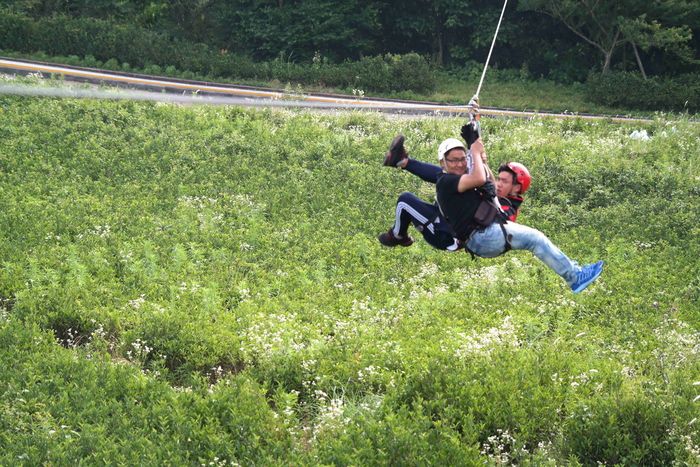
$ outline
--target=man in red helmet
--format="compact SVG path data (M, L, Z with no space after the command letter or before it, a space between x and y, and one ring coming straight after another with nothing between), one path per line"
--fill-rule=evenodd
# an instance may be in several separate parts
M436 187L437 202L444 217L453 229L454 235L472 255L488 258L496 257L510 250L526 250L532 253L553 271L564 279L574 293L579 293L599 277L603 270L603 261L582 266L570 259L541 232L535 229L507 220L501 211L494 206L490 190L484 185L488 182L483 165L484 148L480 138L471 145L474 165L471 173L466 172L467 151L457 140L449 139L440 144L438 155L443 170L438 176Z
M498 174L496 182L496 191L501 207L510 221L515 222L518 214L520 205L523 201L522 195L526 192L530 185L531 181L531 177L527 168L522 164L515 162L507 162L500 165L498 169Z

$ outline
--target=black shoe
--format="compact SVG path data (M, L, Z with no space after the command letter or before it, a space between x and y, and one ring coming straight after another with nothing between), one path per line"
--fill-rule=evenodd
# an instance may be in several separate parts
M390 229L387 233L383 233L377 236L380 243L385 246L390 247L401 246L406 247L411 246L414 242L413 238L409 235L406 235L406 237L400 238L396 238L393 232L393 229Z
M387 152L383 161L383 166L397 167L400 162L408 157L408 154L405 150L403 145L405 139L404 135L400 134L394 138L391 144L388 152Z

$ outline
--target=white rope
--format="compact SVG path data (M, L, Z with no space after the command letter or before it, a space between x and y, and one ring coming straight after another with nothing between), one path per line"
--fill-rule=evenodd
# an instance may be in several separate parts
M490 49L487 58L477 91L473 99L478 102L478 98L485 76L491 56L496 40L505 11L506 10L507 0L505 0L503 8Z

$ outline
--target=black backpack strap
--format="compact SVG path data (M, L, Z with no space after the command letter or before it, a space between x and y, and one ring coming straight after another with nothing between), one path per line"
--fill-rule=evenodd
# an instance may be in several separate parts
M426 228L429 225L434 222L441 213L441 212L438 205L438 210L424 223L420 224L420 229L417 229L422 232L422 230ZM451 227L448 222L448 226L451 230Z
M503 233L505 242L505 249L504 254L512 249L511 241L512 237L512 234L507 233L506 228L505 230L505 225L507 221L502 219L501 216L497 216L497 221L499 224Z

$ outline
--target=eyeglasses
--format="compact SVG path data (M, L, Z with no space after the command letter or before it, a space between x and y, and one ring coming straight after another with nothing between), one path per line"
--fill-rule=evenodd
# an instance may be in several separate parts
M445 162L446 161L452 164L465 163L466 165L467 159L466 157L462 157L464 158L451 159L445 158Z

